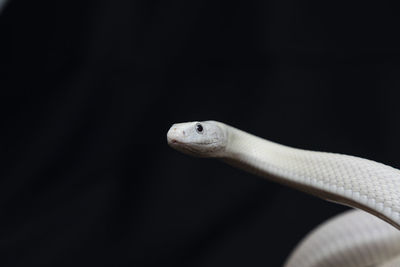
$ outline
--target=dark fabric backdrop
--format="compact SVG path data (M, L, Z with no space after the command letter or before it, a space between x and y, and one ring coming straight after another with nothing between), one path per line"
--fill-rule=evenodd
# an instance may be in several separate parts
M280 266L298 241L318 224L346 208L264 180L212 160L190 158L169 148L166 143L166 133L171 123L198 120L219 120L271 140L301 148L346 153L376 160L400 168L399 108L400 64L397 8L379 2L367 3L280 0L264 1L105 1L50 1L12 0L0 16L0 116L1 120L0 163L0 266L13 266Z

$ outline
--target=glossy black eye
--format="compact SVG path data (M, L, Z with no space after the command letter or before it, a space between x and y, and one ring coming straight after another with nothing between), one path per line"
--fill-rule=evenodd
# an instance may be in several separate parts
M199 123L197 123L195 127L197 132L200 133L204 132L203 131L203 126Z

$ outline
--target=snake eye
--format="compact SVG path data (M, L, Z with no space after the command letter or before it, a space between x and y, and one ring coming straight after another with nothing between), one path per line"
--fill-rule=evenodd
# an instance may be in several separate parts
M195 126L197 133L201 133L199 134L203 133L203 126L199 123L198 122Z

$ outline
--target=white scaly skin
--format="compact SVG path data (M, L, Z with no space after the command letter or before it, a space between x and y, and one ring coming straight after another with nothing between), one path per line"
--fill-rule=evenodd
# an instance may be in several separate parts
M400 256L398 256L394 258L379 266L380 267L399 267L400 265Z
M171 146L183 152L197 156L220 158L233 165L279 183L288 185L319 197L346 205L359 208L371 213L385 220L400 230L400 171L389 166L369 160L346 155L331 153L310 151L293 148L275 143L255 136L227 125L213 121L201 122L204 129L204 133L198 134L195 129L196 122L192 122L173 125L167 136Z
M219 158L230 164L279 183L284 184L309 193L319 197L346 205L362 209L388 222L400 230L400 171L386 165L369 160L351 156L331 153L302 150L278 144L255 136L222 123L213 121L174 124L167 134L168 142L172 147L180 151L194 156ZM199 132L199 123L202 128Z
M338 266L342 267L379 266L386 266L388 260L400 255L400 231L378 218L370 214L360 210L353 209L336 216L320 225L307 235L296 247L286 261L284 267L333 267ZM400 266L400 264L392 266Z

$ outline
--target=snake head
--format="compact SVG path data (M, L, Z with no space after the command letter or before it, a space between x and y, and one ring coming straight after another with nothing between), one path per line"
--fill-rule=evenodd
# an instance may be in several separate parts
M225 149L227 142L227 135L222 124L215 121L205 121L203 122L190 122L173 124L167 134L167 140L169 145L175 149L189 155L200 157L218 157Z

